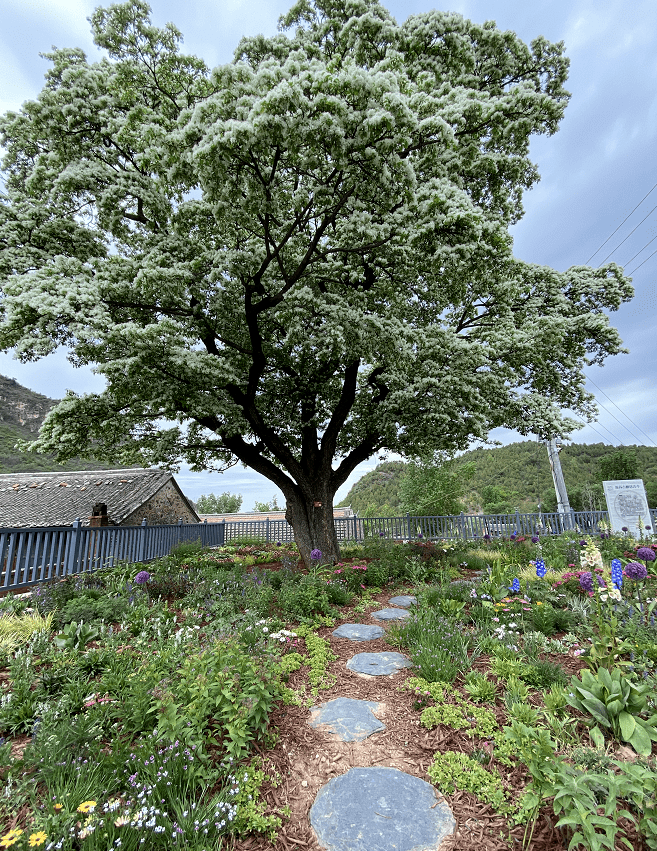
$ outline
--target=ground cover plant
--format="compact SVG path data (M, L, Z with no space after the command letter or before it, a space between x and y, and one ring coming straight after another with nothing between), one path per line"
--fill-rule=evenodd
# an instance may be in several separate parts
M324 563L321 553L306 570L294 546L250 540L209 551L186 545L150 565L124 565L36 588L30 596L0 601L0 773L0 846L18 848L237 848L255 835L258 849L283 848L294 830L286 798L273 792L287 776L274 768L287 718L298 727L323 691L341 688L343 667L330 632L337 623L364 620L396 592L416 595L409 620L388 628L384 642L404 652L414 663L395 688L408 704L403 716L405 745L412 749L414 741L437 742L419 776L435 784L451 803L460 825L471 801L486 829L487 848L511 848L521 842L534 849L657 847L656 683L652 668L657 655L653 541L605 536L602 540L564 536L556 540L441 542L418 546L375 538L345 547L340 565ZM461 832L453 847L466 851L473 838ZM68 621L71 611L88 617Z

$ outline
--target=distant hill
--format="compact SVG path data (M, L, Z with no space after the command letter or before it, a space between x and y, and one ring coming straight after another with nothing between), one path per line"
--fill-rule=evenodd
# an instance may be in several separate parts
M493 448L480 448L466 452L455 460L456 465L474 461L476 468L465 502L464 509L473 511L484 510L491 513L511 511L517 508L522 511L534 511L540 499L543 510L555 510L556 500L546 447L530 440ZM564 447L560 454L563 473L572 507L579 510L593 506L605 507L598 472L598 462L604 456L616 452L618 447L599 444L572 444ZM340 505L350 505L357 514L376 514L378 509L388 507L394 512L399 510L399 485L406 463L398 461L380 464L356 482ZM636 455L639 477L643 478L651 507L657 507L657 448L642 446L627 446L625 450Z
M0 473L49 472L57 472L93 469L109 469L107 465L94 461L73 459L65 464L57 464L51 456L20 452L14 448L18 440L34 440L46 415L57 401L27 389L14 380L0 375Z

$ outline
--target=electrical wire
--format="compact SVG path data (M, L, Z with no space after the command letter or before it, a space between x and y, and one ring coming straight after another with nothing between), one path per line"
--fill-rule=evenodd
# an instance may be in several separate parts
M626 430L638 441L638 445L641 445L642 443L641 439L618 419L615 415L598 400L597 399L597 404L607 413L619 424Z
M647 243L629 260L624 264L623 263L624 267L629 266L632 261L640 254L653 242L657 239L657 236L655 236Z
M656 445L645 431L644 431L617 405L596 383L588 376L586 376L587 380L601 393L605 396L608 400L622 415L626 417L630 423L636 427L640 433L644 435L653 446L657 446Z
M656 250L651 254L641 263L630 272L625 274L628 276L628 277L632 275L643 265L652 257L656 254L657 254L657 250Z
M586 266L590 261L601 249L607 243L638 208L643 202L652 192L657 187L657 183L656 183L621 223L588 259L586 262Z
M633 229L604 259L600 265L606 262L620 246L626 242L629 238L648 217L657 209L657 205L651 209L651 210Z
M609 439L603 435L590 423L586 423L582 421L575 418L577 422L586 427L590 428L598 434L605 442ZM626 445L614 435L606 426L602 425L599 421L595 421L603 428L608 431L614 440L622 446Z

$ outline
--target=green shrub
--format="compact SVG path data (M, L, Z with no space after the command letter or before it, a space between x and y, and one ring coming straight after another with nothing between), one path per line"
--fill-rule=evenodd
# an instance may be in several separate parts
M479 702L495 703L497 694L497 688L496 684L489 680L486 675L471 670L465 677L465 689L468 693L472 701Z
M450 794L458 790L471 792L481 801L489 804L498 812L504 813L509 811L509 806L507 802L501 778L497 772L489 771L468 755L460 752L447 751L443 753L436 753L427 773L432 783L440 789L442 793Z
M119 597L102 597L98 599L94 599L85 595L71 599L66 603L62 610L56 613L55 619L58 625L64 625L74 622L78 623L82 621L88 623L98 620L103 620L109 623L120 622L129 607L127 601Z
M317 614L329 615L331 607L325 584L318 580L314 580L310 577L304 577L296 583L287 582L282 585L276 596L277 603L283 615L291 618L300 619Z

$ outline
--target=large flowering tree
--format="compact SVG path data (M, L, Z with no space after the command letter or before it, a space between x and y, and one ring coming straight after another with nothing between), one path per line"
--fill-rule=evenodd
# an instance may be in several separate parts
M114 462L175 465L187 460L194 469L221 469L240 460L279 486L304 559L314 547L337 556L332 510L334 493L358 464L383 448L411 456L461 449L497 426L558 433L556 406L591 412L581 368L622 350L605 314L632 296L631 286L615 265L558 272L514 259L508 227L522 216L522 193L539 178L528 154L531 134L555 132L567 101L564 47L539 37L528 47L513 34L434 10L398 25L377 0L300 0L281 22L281 35L243 39L233 62L210 71L202 60L179 53L177 29L153 27L146 3L136 0L96 11L91 19L96 44L108 55L93 64L77 49L54 49L44 88L36 100L1 118L6 188L0 204L0 346L29 361L64 345L74 363L92 365L108 382L103 394L69 395L49 414L35 447L65 459L85 452Z

